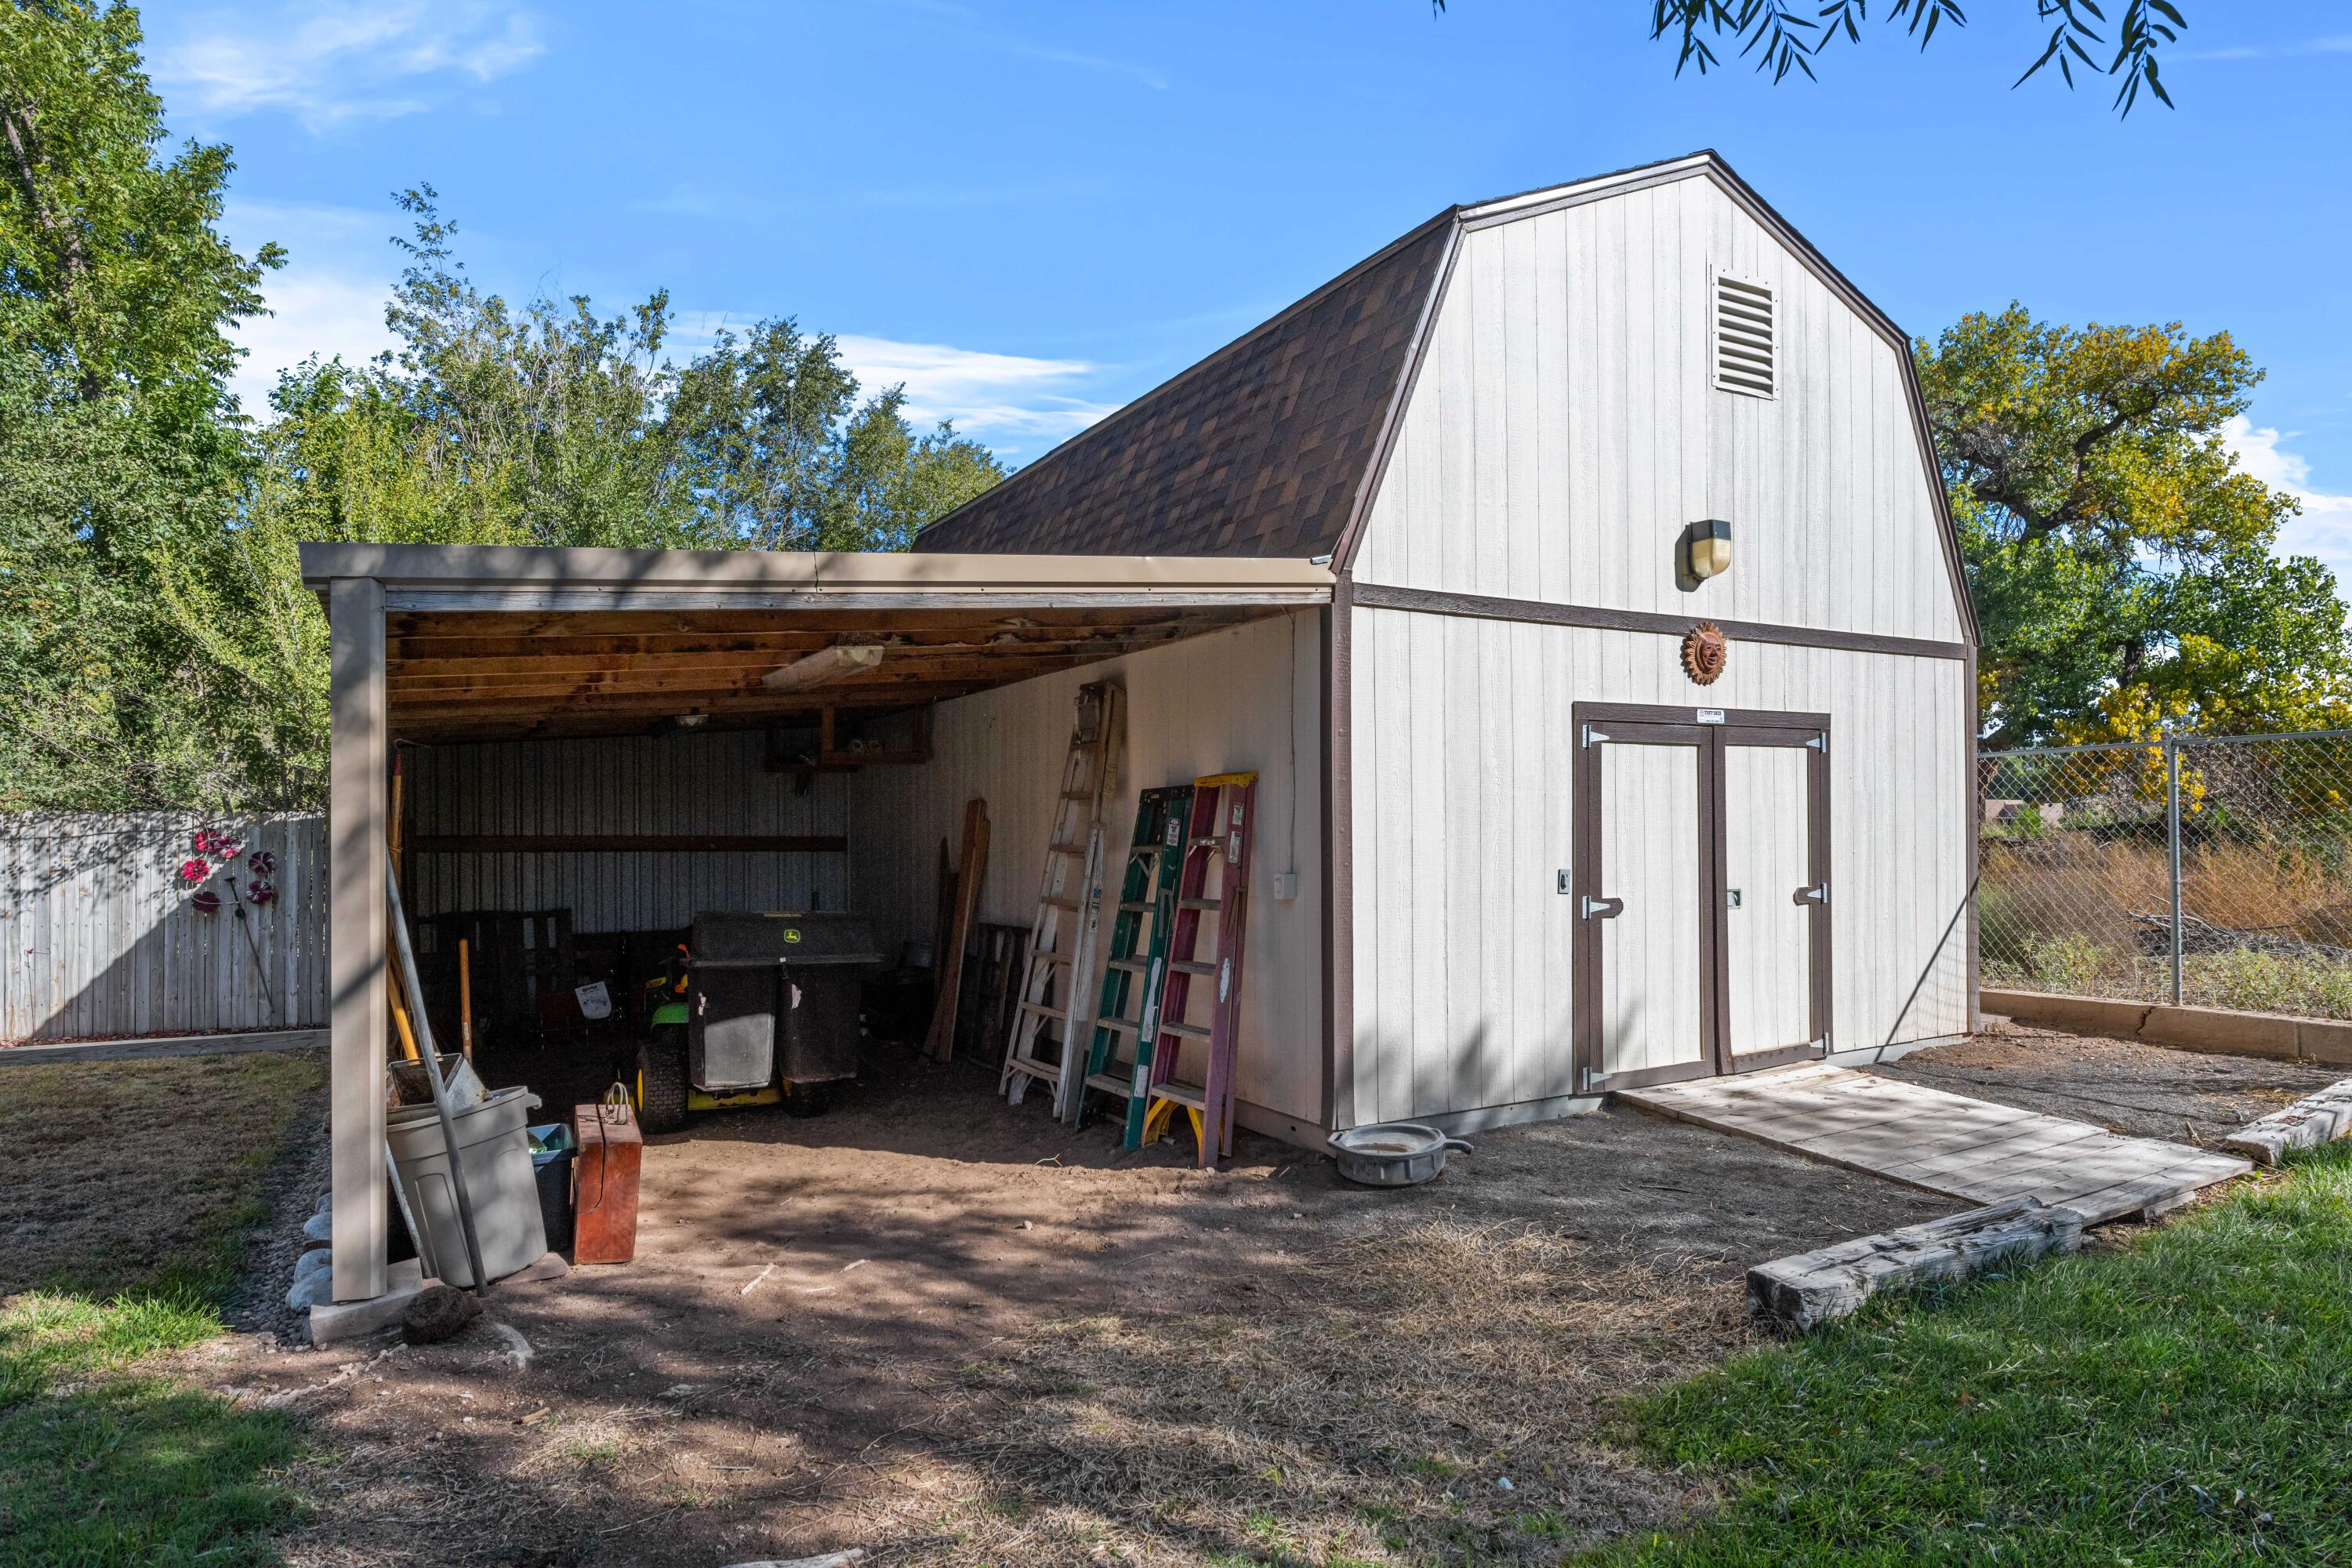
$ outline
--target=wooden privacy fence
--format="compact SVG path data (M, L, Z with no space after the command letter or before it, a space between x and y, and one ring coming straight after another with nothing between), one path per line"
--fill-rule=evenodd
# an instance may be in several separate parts
M327 1020L327 839L323 816L209 817L173 813L26 815L0 817L0 1042L320 1026ZM195 849L197 835L208 829L240 847L233 861ZM183 864L200 857L217 873L198 884L182 878ZM219 899L218 910L205 913L196 896L208 889ZM251 894L257 878L275 894L257 906Z

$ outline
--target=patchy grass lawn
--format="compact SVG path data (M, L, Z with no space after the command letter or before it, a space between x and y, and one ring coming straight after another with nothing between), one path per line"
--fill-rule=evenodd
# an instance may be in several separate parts
M1634 1405L1637 1434L1652 1458L1732 1478L1726 1506L1691 1532L1620 1545L1605 1560L1640 1564L1871 1563L2352 1563L2352 1146L2340 1144L2296 1161L2286 1177L2237 1191L2143 1237L2133 1247L2031 1268L1935 1299L1882 1303L1834 1331L1747 1355Z
M275 1560L263 1531L294 1507L276 1476L297 1454L290 1426L274 1413L236 1410L225 1400L139 1371L144 1357L195 1343L221 1331L220 1308L234 1287L247 1232L262 1216L261 1183L299 1109L323 1083L323 1063L309 1053L0 1069L0 1564L235 1564Z

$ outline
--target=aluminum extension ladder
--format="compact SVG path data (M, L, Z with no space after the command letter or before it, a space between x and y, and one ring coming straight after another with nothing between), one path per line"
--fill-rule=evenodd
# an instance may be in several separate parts
M1076 1061L1083 993L1089 975L1097 925L1105 805L1118 767L1123 724L1123 690L1116 683L1099 682L1083 686L1045 854L1039 899L1025 952L1023 974L1000 1078L1000 1090L1010 1103L1020 1104L1033 1079L1054 1089L1057 1116L1071 1117L1080 1075L1064 1069Z

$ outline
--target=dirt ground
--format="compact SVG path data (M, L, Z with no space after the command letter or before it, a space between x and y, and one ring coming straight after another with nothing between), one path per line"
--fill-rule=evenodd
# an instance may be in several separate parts
M637 1261L492 1292L491 1320L445 1347L296 1350L268 1331L238 1334L192 1353L185 1369L211 1388L301 1413L323 1458L296 1479L314 1511L286 1546L294 1563L726 1563L862 1544L881 1563L1550 1562L1587 1541L1668 1521L1695 1500L1685 1479L1633 1467L1606 1446L1614 1396L1688 1375L1748 1341L1739 1282L1747 1263L1942 1212L1945 1201L1629 1110L1481 1136L1437 1184L1398 1194L1346 1187L1325 1159L1247 1135L1223 1173L1199 1173L1171 1144L1118 1160L1108 1126L1069 1133L1037 1102L1008 1109L982 1072L889 1056L823 1118L797 1121L771 1110L712 1116L648 1146Z
M771 1109L711 1117L648 1146L637 1261L492 1292L488 1319L446 1346L299 1349L265 1329L191 1352L181 1369L218 1392L297 1412L320 1457L294 1478L312 1510L284 1546L292 1563L725 1564L863 1545L878 1563L1548 1563L1594 1540L1666 1522L1707 1500L1685 1478L1643 1468L1610 1445L1617 1398L1691 1374L1751 1341L1739 1286L1747 1264L1948 1211L1949 1201L1628 1110L1483 1135L1430 1187L1390 1194L1344 1186L1325 1159L1247 1135L1227 1171L1201 1173L1171 1144L1117 1159L1107 1127L1069 1133L1037 1103L1006 1108L985 1073L888 1055L824 1118L796 1121ZM1900 1075L2145 1132L2218 1131L2308 1087L2302 1068L2040 1034L1990 1037L1913 1056ZM279 1220L279 1289L305 1203Z
M1937 1089L2103 1126L2119 1133L2212 1146L2240 1127L2347 1076L2347 1068L2188 1051L2001 1023L1967 1042L1924 1050L1876 1070Z

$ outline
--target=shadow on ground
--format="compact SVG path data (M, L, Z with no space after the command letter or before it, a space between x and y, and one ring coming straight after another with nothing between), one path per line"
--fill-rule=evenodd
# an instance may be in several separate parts
M1435 1184L1399 1193L1346 1187L1321 1157L1245 1135L1228 1170L1199 1173L1172 1143L1121 1157L1107 1123L1071 1133L1040 1102L1004 1107L988 1073L886 1055L825 1118L797 1121L770 1109L711 1117L649 1144L637 1260L493 1293L490 1321L447 1346L296 1352L250 1334L190 1354L193 1374L247 1403L298 1413L324 1458L296 1474L315 1514L284 1542L292 1563L723 1563L862 1544L881 1563L1550 1562L1580 1542L1670 1520L1694 1501L1683 1480L1631 1466L1606 1441L1614 1397L1690 1373L1747 1342L1738 1283L1747 1263L1944 1212L1944 1201L1675 1123L1618 1111L1486 1135Z

